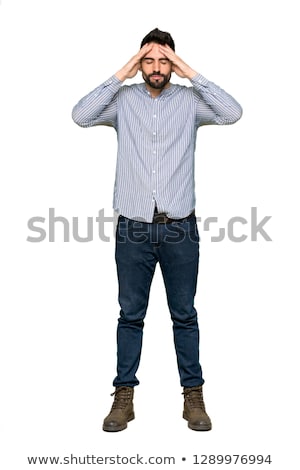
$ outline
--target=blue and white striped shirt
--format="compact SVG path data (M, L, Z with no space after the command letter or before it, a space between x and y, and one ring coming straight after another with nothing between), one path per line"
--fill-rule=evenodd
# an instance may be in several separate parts
M104 125L115 127L118 138L118 149L113 207L119 213L131 219L152 222L155 204L160 212L165 212L168 217L177 219L185 217L195 209L194 168L194 158L197 130L199 126L211 124L223 125L235 123L242 115L241 106L225 91L198 74L191 81L191 87L173 84L162 90L158 97L153 98L144 83L124 86L117 77L113 76L83 98L78 103L73 109L72 118L79 126L86 127Z

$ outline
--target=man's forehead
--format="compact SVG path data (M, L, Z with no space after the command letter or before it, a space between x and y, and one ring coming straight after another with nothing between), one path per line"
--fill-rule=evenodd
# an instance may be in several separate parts
M151 43L150 42L149 47L151 44L152 48L144 57L144 59L148 58L149 59L167 59L167 57L161 52L159 50L160 45L156 43Z

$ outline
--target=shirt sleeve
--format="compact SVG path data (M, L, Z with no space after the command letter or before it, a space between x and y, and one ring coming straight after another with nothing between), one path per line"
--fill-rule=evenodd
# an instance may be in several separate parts
M230 95L214 83L209 81L200 74L198 74L190 80L193 86L194 96L196 103L196 117L197 127L211 124L224 125L233 124L241 118L242 114L242 108L238 102Z
M78 102L74 107L72 111L72 118L76 124L82 127L89 127L99 125L108 125L116 128L117 122L117 100L118 92L121 87L122 83L117 77L113 76L89 93Z

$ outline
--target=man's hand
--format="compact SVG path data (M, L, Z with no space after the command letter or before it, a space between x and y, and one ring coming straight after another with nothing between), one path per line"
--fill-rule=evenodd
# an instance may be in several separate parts
M123 81L128 78L133 78L137 73L140 68L142 58L152 49L152 45L145 44L139 51L136 55L131 58L127 64L114 75L120 80Z
M163 45L165 46L160 45L159 48L160 52L162 53L171 61L172 65L172 71L176 73L179 77L183 78L187 78L190 79L197 75L197 72L187 65L183 60L178 57L175 53L168 45Z

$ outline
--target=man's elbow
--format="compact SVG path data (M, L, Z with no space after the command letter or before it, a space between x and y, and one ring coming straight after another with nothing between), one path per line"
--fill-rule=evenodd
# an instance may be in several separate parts
M236 119L233 121L236 122L241 119L241 118L243 114L243 110L241 106L241 105L238 104L237 106L236 115Z
M237 103L234 107L232 105L230 108L230 112L223 116L221 116L220 115L218 124L224 125L228 125L233 124L240 120L243 114L243 110L241 106Z
M233 110L233 112L231 124L233 124L242 118L243 110L240 104L236 103L236 105Z
M74 123L83 128L90 127L90 123L83 119L82 113L79 112L76 106L75 106L72 111L72 113L71 115L74 122Z

